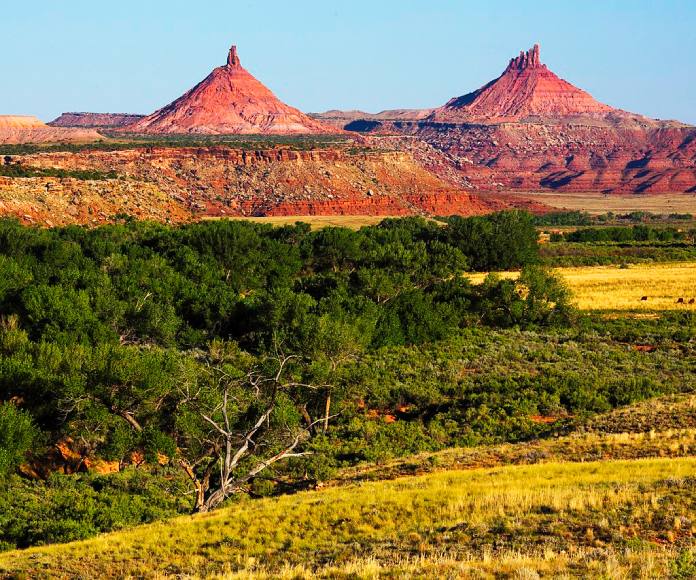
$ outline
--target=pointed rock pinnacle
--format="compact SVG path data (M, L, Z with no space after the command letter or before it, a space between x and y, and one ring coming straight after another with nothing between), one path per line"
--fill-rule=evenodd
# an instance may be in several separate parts
M240 61L237 52L237 48L234 44L229 50L227 62L227 66L232 67L236 67L240 66Z
M530 68L537 68L541 66L540 57L540 48L539 44L535 44L533 48L529 49L527 52L521 51L519 56L510 60L507 70L511 70L515 69L520 70L524 70Z

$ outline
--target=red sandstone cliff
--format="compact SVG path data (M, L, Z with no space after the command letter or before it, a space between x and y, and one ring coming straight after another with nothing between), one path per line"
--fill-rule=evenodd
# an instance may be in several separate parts
M86 189L102 188L106 200L106 192L115 189L114 197L127 206L140 207L141 201L149 207L151 201L139 199L138 190L142 183L145 191L160 192L168 197L173 205L170 215L177 216L181 207L186 208L193 216L336 215L368 215L451 214L472 215L512 207L509 201L488 197L484 200L473 193L437 177L415 162L412 156L402 152L354 151L349 148L300 151L286 149L242 150L221 146L204 147L150 148L112 151L49 152L17 157L26 166L71 169L94 169L116 173L122 179L85 185ZM33 216L31 190L26 189L27 180L7 180L5 189L0 182L0 199L13 200L21 189L27 201L22 206L26 215ZM158 212L163 207L161 199L157 198ZM126 185L133 190L127 193L121 191Z
M597 101L584 91L561 79L541 63L538 45L510 61L502 75L476 91L451 100L424 119L396 120L351 117L353 122L345 128L379 134L392 134L408 136L425 143L439 154L432 154L419 148L412 139L393 139L398 148L413 150L423 165L452 181L480 190L511 190L534 191L547 189L578 192L633 193L661 193L696 192L696 128L673 121L660 121L612 108Z

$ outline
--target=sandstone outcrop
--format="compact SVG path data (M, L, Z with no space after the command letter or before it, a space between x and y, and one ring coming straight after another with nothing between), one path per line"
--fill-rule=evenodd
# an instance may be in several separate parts
M612 108L595 100L587 93L560 78L540 62L540 46L536 45L531 49L512 59L501 76L476 91L453 99L433 112L427 119L434 122L465 122L516 121L536 117L560 118L590 115L601 115L611 112Z
M110 180L88 181L66 178L10 178L0 176L0 216L15 216L25 223L46 226L57 226L75 224L96 225L112 221L116 215L123 214L141 219L172 223L189 222L193 217L191 211L179 202L160 190L155 184L130 180Z
M281 101L242 66L235 45L229 51L226 65L217 68L198 85L170 104L133 124L126 126L124 130L135 133L174 134L320 134L336 132L336 129L325 125Z
M31 116L0 115L0 144L17 144L59 142L90 142L104 138L94 130L84 129L74 129L50 127L45 124L35 117Z
M155 147L114 151L53 152L21 156L21 162L32 167L55 167L68 170L91 169L118 174L123 179L115 181L116 198L125 202L129 196L120 192L125 183L133 188L132 198L139 203L138 184L146 184L150 190L164 193L177 208L183 208L193 216L335 215L480 214L512 206L511 202L493 197L482 198L461 186L440 178L424 168L408 153L371 150L333 149L295 150L281 148L262 150L243 150L220 146L204 147ZM146 204L158 208L163 207L161 201L148 200ZM108 181L91 187L110 187ZM172 213L172 220L178 219L178 214ZM129 213L126 206L121 212Z

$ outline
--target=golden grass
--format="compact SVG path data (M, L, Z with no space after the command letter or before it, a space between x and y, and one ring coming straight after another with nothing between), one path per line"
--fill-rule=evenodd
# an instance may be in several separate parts
M278 216L256 217L236 217L232 216L228 218L209 217L203 219L225 219L249 221L255 223L268 224L276 226L293 225L297 222L308 223L314 229L320 229L326 227L344 227L357 230L361 227L375 225L391 216L348 215L335 215L333 216Z
M511 465L562 462L584 462L596 460L627 460L654 457L688 457L696 454L696 427L652 429L644 432L622 431L621 427L632 427L632 422L658 426L666 422L684 422L696 426L696 396L687 396L681 403L684 407L691 405L691 416L683 409L677 421L675 416L665 416L669 409L656 398L646 403L630 407L637 410L635 417L622 416L623 410L601 416L596 426L591 422L587 429L617 429L609 433L590 431L575 433L568 436L535 440L530 442L465 448L451 448L435 452L426 452L402 458L394 459L379 465L365 464L345 469L331 485L344 485L351 482L385 480L408 475L422 475L427 473L457 469L486 469ZM657 413L640 413L642 407L648 408L651 404L657 407ZM679 403L671 407L677 410Z
M588 310L633 310L654 311L676 309L688 309L696 312L696 304L689 305L688 300L696 297L696 262L682 262L678 263L641 264L623 268L612 266L569 267L554 269L567 283L573 294L577 308ZM470 274L469 279L474 283L481 283L486 274ZM518 272L503 272L501 276L511 278L519 276ZM687 304L677 304L677 298L684 298ZM646 301L640 300L644 296L648 296Z
M689 499L681 500L696 473L696 458L578 463L557 463L478 470L443 472L382 482L371 482L238 504L212 513L179 518L81 542L0 554L0 573L48 577L89 577L186 575L228 577L274 577L297 578L324 577L431 576L456 577L470 573L483 578L503 575L530 578L546 575L625 577L664 577L680 546L694 545Z
M413 557L400 559L395 567L383 565L369 558L355 561L343 566L332 566L322 570L322 577L333 578L428 578L445 578L449 579L472 578L513 578L521 580L537 580L542 577L571 578L567 571L573 561L563 551L556 553L552 550L529 556L516 551L490 553L480 558L455 558L445 555L434 558ZM627 554L625 559L629 565L619 564L617 558L599 559L591 550L578 552L578 556L584 560L590 577L613 579L634 577L649 579L663 577L666 569L641 553ZM315 574L305 566L289 567L277 573L270 574L253 570L223 575L225 579L247 578L256 579L279 578L283 579L314 578ZM637 576L629 576L628 571L636 572Z
M658 214L681 213L696 213L696 194L690 193L658 194L612 194L606 195L598 192L586 193L536 192L538 193L521 193L516 195L546 204L555 208L570 210L581 210L593 214L603 214L611 211L621 213L636 211L645 211Z
M630 309L659 310L672 309L677 307L694 309L694 305L680 305L676 304L678 298L683 298L687 301L692 298L696 298L696 263L682 263L678 264L664 264L636 265L626 269L616 267L564 268L560 273L572 289L579 308L586 309L608 309L623 310ZM647 301L640 300L647 295Z

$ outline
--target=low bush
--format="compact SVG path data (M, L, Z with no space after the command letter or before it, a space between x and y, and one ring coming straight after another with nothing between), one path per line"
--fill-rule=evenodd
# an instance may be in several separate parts
M38 440L39 434L32 417L29 412L19 409L11 402L0 403L0 480L15 470Z

